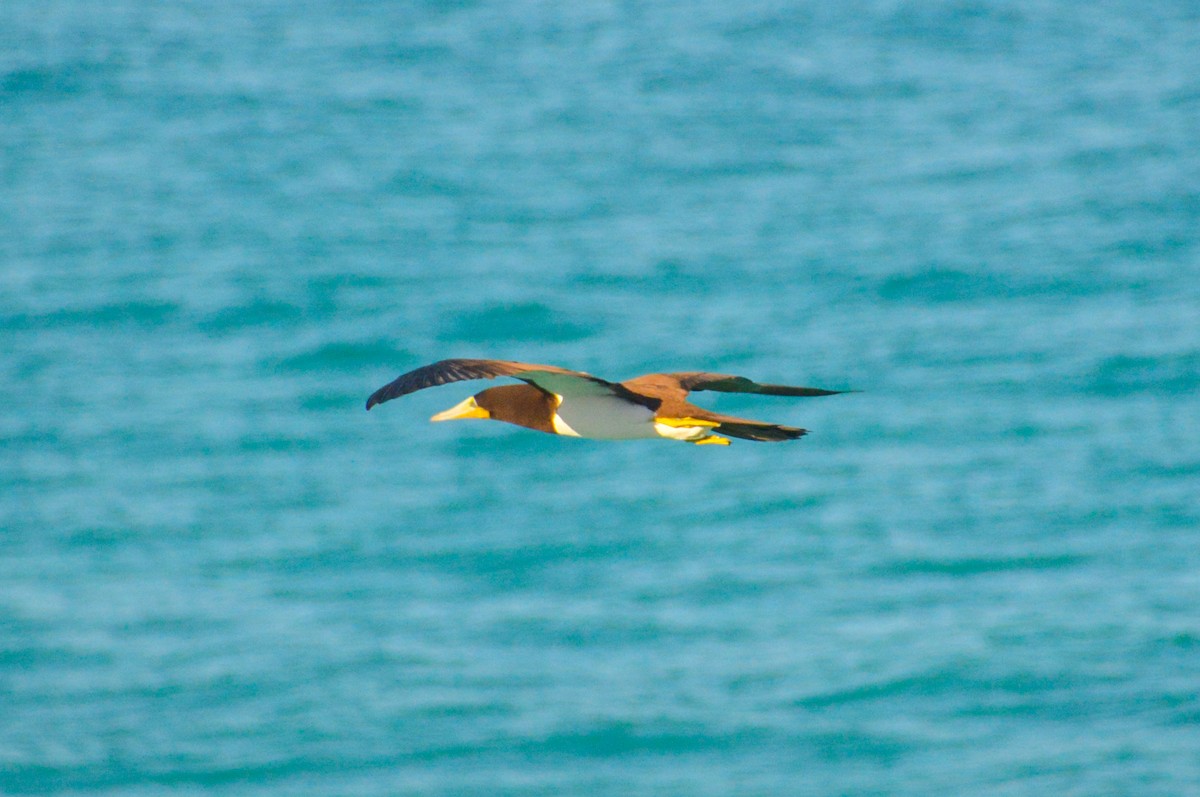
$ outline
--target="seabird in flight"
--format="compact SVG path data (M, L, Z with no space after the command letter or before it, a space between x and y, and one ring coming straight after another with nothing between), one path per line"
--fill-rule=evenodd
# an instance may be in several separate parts
M595 439L665 438L698 444L729 445L729 439L716 433L753 441L774 442L795 439L807 434L807 430L715 413L688 403L687 396L692 390L802 397L821 396L850 392L757 383L744 377L702 372L649 374L619 383L560 367L490 359L447 359L409 371L374 392L367 400L366 409L422 389L465 380L513 377L523 383L485 389L451 408L432 416L432 421L478 418L497 420L548 433Z

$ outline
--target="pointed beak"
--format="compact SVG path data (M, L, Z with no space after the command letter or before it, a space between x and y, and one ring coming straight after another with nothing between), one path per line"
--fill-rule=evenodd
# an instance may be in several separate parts
M461 419L476 418L485 419L490 418L489 412L477 404L474 397L472 396L449 409L431 416L430 421L436 422Z

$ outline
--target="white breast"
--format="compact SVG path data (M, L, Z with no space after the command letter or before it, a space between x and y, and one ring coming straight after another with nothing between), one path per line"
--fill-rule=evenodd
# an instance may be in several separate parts
M659 436L654 424L654 414L650 409L610 395L599 395L558 397L559 405L552 422L557 434L596 439L622 439L653 438Z

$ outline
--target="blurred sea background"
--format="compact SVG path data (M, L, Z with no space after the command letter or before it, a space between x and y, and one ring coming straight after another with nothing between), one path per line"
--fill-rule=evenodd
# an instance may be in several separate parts
M1200 795L1200 6L1185 2L656 2L174 2L7 0L0 9L0 786L5 795L1006 795ZM799 443L697 447L658 441L611 443L556 438L494 423L427 424L427 417L487 385L473 382L433 389L364 413L366 395L404 370L454 355L559 363L617 380L650 371L703 369L863 393L805 400L699 394L706 406L814 430Z

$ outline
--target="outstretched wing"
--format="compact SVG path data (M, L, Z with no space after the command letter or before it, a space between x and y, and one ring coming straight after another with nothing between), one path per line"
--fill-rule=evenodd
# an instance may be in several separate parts
M703 372L686 372L688 373L650 374L625 382L630 389L636 390L642 387L680 390L684 392L708 391L801 397L824 396L852 392L803 387L757 383L745 377Z
M547 392L562 395L588 395L605 394L616 395L655 408L658 402L630 391L620 385L584 373L555 366L540 365L511 361L480 359L447 359L407 372L376 391L367 399L366 410L378 404L427 388L460 381L501 377L512 377L529 383Z

